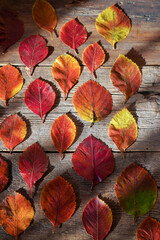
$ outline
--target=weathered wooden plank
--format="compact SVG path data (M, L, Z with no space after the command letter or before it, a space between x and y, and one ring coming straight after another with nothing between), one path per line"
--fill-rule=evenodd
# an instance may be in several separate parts
M148 170L154 178L159 188L160 186L160 179L159 170L160 162L159 153L147 152L142 153L138 152L136 153L127 153L124 161L121 155L122 154L114 153L115 159L115 168L114 173L94 188L93 192L90 192L90 183L77 175L72 167L71 158L72 158L71 154L66 154L65 158L60 162L58 154L47 154L50 161L50 171L44 178L42 182L41 182L33 199L33 203L36 211L33 223L32 224L19 239L27 240L32 239L39 240L43 240L47 237L49 240L53 239L58 240L59 238L63 240L69 239L82 240L80 239L89 240L93 239L85 232L82 225L81 216L85 204L95 196L100 194L104 198L111 208L113 212L113 225L111 233L108 235L107 239L111 240L124 239L128 239L135 240L136 229L140 223L148 214L139 218L137 222L134 225L133 217L128 215L121 210L117 202L114 192L114 185L118 175L120 175L124 168L131 163L136 161ZM72 218L62 225L62 228L56 228L54 235L52 232L52 225L45 217L39 203L40 194L45 184L49 181L58 176L58 174L62 176L72 184L76 193L77 209ZM11 165L12 179L8 188L0 194L0 203L8 194L18 190L28 196L29 192L28 187L20 175L18 168L18 161L20 154L14 152L12 155L6 154L2 155L7 158ZM158 196L157 202L149 214L153 217L160 219L159 212L160 196ZM1 240L10 240L14 238L7 236L5 232L0 228L0 232Z
M51 67L44 67L46 68L37 67L32 77L28 76L28 71L23 67L19 68L22 72L25 82L22 90L13 98L9 100L8 107L3 107L4 105L1 100L0 117L0 122L9 115L20 112L27 120L29 132L27 140L15 148L16 151L21 151L34 142L39 141L46 151L55 151L51 140L50 133L52 122L58 117L64 113L69 112L77 126L77 137L75 143L67 151L74 151L81 141L89 135L92 134L104 141L112 148L116 151L118 149L108 136L108 126L110 121L116 112L120 110L124 107L124 96L114 87L109 79L110 68L102 68L97 71L97 81L108 89L112 93L113 101L113 111L107 118L100 122L95 124L92 128L89 128L90 123L82 120L77 114L72 102L72 97L77 87L89 79L91 75L88 70L84 68L78 83L71 91L68 99L64 102L62 90L56 90L57 96L56 104L53 109L48 115L44 124L42 124L40 118L29 110L24 103L24 93L27 87L32 80L40 76L45 79L51 81L55 85L54 89L59 89L58 84L53 79L51 71ZM136 118L138 125L138 139L129 149L129 151L160 151L160 138L159 140L160 122L159 108L160 100L159 95L154 95L159 90L159 67L144 67L142 70L142 74L143 78L140 90L142 93L146 92L153 95L149 95L136 94L130 99L128 101L126 105ZM6 149L0 140L0 150L5 151Z
M72 18L78 17L79 21L83 23L90 35L88 39L79 49L78 57L82 60L82 53L85 47L96 41L100 41L107 52L107 57L108 61L103 66L111 66L119 54L120 53L125 55L128 54L133 59L138 60L140 65L159 65L159 61L160 49L159 38L160 40L159 31L160 20L159 16L160 4L158 1L149 2L151 1L141 1L130 1L124 0L121 6L128 14L132 21L132 30L126 39L118 43L116 50L113 50L111 45L102 37L97 33L95 25L95 19L102 10L111 5L111 2L108 0L104 2L103 0L95 1L74 1L68 0L57 2L50 0L57 12L58 18L57 32L59 32L63 24ZM16 2L12 0L2 0L0 3L0 7L5 6L17 12L20 18L24 21L25 29L25 33L21 40L34 34L40 34L46 38L50 47L50 56L46 60L41 63L41 66L51 65L56 57L63 53L68 52L74 54L72 50L67 46L61 42L60 38L54 37L52 41L48 33L38 28L33 21L31 14L31 10L34 0L29 1L25 0L23 2L18 0ZM23 64L19 57L18 50L20 41L8 49L8 52L0 56L0 62L4 64L8 63L8 61L13 64L22 65ZM142 54L142 58L138 56ZM112 4L116 3L114 0Z

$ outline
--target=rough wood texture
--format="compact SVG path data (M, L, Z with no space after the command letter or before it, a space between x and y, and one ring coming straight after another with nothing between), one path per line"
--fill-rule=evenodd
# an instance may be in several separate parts
M78 84L70 91L68 99L64 101L62 91L52 77L51 67L56 57L66 52L74 55L74 52L61 42L60 38L54 37L51 41L49 33L42 30L34 23L31 14L31 10L34 0L0 0L0 8L8 7L17 13L20 19L24 20L25 32L21 40L7 50L6 54L0 54L0 66L10 63L19 68L22 73L24 80L24 85L21 91L13 98L8 102L8 106L4 107L3 102L0 100L0 122L9 115L19 112L26 120L28 127L28 134L27 138L23 143L16 147L11 156L0 140L0 154L9 160L11 176L8 186L0 195L0 202L6 196L12 192L18 190L28 197L29 193L28 187L20 175L18 168L18 160L21 153L31 144L38 141L47 153L50 161L50 169L42 180L37 186L36 193L32 201L36 212L34 220L30 227L18 238L25 240L33 239L36 240L52 239L59 240L90 240L92 239L85 231L82 225L81 216L84 207L87 202L95 196L99 194L103 197L112 209L114 217L112 229L106 239L111 240L135 240L138 226L145 216L139 218L135 224L132 217L123 212L118 205L114 192L114 185L117 177L123 170L126 166L135 161L139 163L149 171L155 179L158 187L160 190L160 113L160 65L159 61L160 57L160 19L159 15L160 7L160 3L158 0L152 1L142 1L137 0L129 1L125 0L119 3L132 20L132 28L130 33L126 39L118 43L116 50L113 50L111 45L102 37L97 32L95 26L95 19L102 10L115 3L117 1L101 0L62 0L58 1L50 0L50 3L55 7L58 17L57 32L59 32L63 24L72 18L78 17L79 21L84 24L88 32L88 39L82 46L77 49L79 53L76 57L80 63L82 71ZM125 105L132 113L137 120L138 128L138 139L127 151L125 161L122 157L114 143L111 141L108 135L108 126L110 121L115 113L124 107L124 97L116 88L112 86L109 75L113 63L120 53L126 55L134 61L140 66L142 73L142 84L138 93L129 99ZM78 116L72 103L72 97L77 88L83 83L92 78L92 75L82 62L82 53L85 47L97 41L100 41L107 54L106 61L101 68L96 71L97 81L111 92L113 100L113 111L107 118L100 122L89 128L90 124L84 121ZM90 184L75 173L72 167L72 153L83 139L89 136L91 133L106 143L114 152L116 164L114 173L110 176L102 183L96 186L93 192L90 192ZM59 175L65 177L73 186L75 190L77 199L77 208L75 213L72 218L63 224L62 228L58 228L52 234L52 226L45 216L40 207L39 200L43 186L50 180ZM24 93L30 82L37 78L41 78L50 82L56 92L57 98L56 102L52 110L47 116L44 124L42 124L40 118L29 110L24 103ZM41 34L47 40L50 53L46 60L36 67L32 76L29 75L29 71L24 65L19 58L18 49L20 41L34 34ZM50 135L50 131L52 123L56 118L67 112L77 126L77 136L73 145L68 149L64 155L64 159L60 162L60 157L53 145ZM148 214L160 220L159 206L160 204L160 196L158 196L157 202L152 210ZM0 227L0 240L12 240L13 238L5 233Z

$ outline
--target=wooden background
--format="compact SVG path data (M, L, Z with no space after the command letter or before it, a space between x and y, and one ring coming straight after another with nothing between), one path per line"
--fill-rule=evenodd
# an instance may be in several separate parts
M55 37L51 40L49 33L40 29L32 20L31 10L34 0L0 0L0 7L6 7L16 12L20 18L24 23L25 32L21 40L11 47L8 50L5 54L0 54L0 66L10 63L17 67L22 73L24 80L24 85L21 91L13 98L9 102L6 108L1 100L0 103L0 122L11 114L19 113L26 119L28 126L28 135L26 140L14 149L11 156L0 140L0 154L8 160L10 166L11 178L7 187L0 195L0 202L9 194L18 190L29 197L29 191L28 187L20 175L18 168L18 161L19 157L24 150L33 143L38 141L47 153L50 163L50 167L47 173L37 186L35 195L32 201L35 209L35 215L34 220L31 225L19 238L21 240L46 240L90 240L92 239L85 231L82 225L81 216L84 207L88 201L98 194L108 203L113 212L113 225L111 231L106 238L109 240L135 240L137 227L143 219L149 215L160 220L160 197L159 195L156 203L152 210L144 216L139 218L135 224L133 218L121 210L117 202L114 191L114 185L118 175L131 163L136 161L149 170L156 182L159 190L160 184L160 113L160 27L160 0L155 0L151 1L147 0L124 0L118 3L125 11L132 21L132 27L131 31L126 39L118 43L116 50L113 50L111 45L102 37L97 32L95 26L95 19L102 10L118 2L115 1L103 0L50 0L49 2L55 7L58 18L57 30L58 34L63 24L75 17L86 27L89 36L86 42L77 49L79 53L76 57L79 61L82 67L82 72L78 83L71 91L67 100L63 101L63 94L57 83L53 80L51 69L54 60L60 55L66 52L74 55L74 52L67 46L62 43L60 39ZM113 64L120 53L126 55L138 64L142 72L142 83L138 93L129 99L126 105L137 120L138 128L138 136L137 140L127 151L125 161L114 144L110 139L108 135L108 126L110 121L115 113L123 108L124 97L116 88L112 86L109 75ZM89 128L90 123L83 121L76 112L72 103L72 97L76 89L83 83L92 78L92 76L88 69L83 65L82 58L83 49L96 41L100 41L106 52L106 61L101 68L97 70L97 81L112 93L113 101L113 111L107 118L100 122ZM72 167L72 154L81 141L90 135L91 133L106 143L113 151L115 159L115 169L113 174L106 179L100 184L96 186L93 192L90 192L90 183L77 175ZM62 176L72 184L76 193L77 203L77 208L73 216L59 228L59 226L52 234L52 225L41 210L39 202L40 194L44 185L59 175ZM24 93L29 84L35 79L39 77L48 81L52 84L56 92L57 99L53 109L47 116L44 124L42 124L40 118L29 110L24 103ZM29 71L19 58L18 49L20 41L33 34L40 34L47 40L50 53L46 60L36 67L32 76L29 75ZM77 126L77 136L75 142L66 152L62 161L52 143L50 133L52 122L63 113L68 113ZM15 238L8 235L0 227L0 240L11 240Z

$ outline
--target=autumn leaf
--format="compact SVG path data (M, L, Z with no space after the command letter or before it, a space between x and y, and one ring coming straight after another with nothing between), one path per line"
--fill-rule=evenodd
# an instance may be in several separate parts
M90 136L83 140L79 145L74 153L73 152L72 159L73 167L77 174L83 177L89 181L92 182L92 187L103 181L106 177L112 173L114 169L114 158L112 152L108 147L108 146L98 139L91 135Z
M94 78L95 76L94 72L98 69L96 68L99 68L104 62L105 58L105 54L103 49L97 42L95 43L90 45L84 50L82 55L83 61L86 65L92 74Z
M56 96L55 92L54 91L50 85L46 82L39 79L36 79L29 85L25 92L25 100L24 98L25 103L30 110L36 114L39 115L43 123L44 120L43 117L49 112L54 104Z
M116 145L119 150L121 151L122 155L126 149L134 143L137 138L138 131L136 122L133 116L128 110L125 106L123 109L116 114L115 114L113 118L110 122L109 127L109 135L112 140Z
M20 234L28 228L30 224L33 219L34 215L34 210L29 200L28 200L22 195L19 193L15 192L6 197L0 205L0 223L3 228L6 232L7 233L13 236L15 236L15 240L18 240L18 235Z
M109 115L112 109L112 98L110 93L106 89L96 82L92 80L89 80L80 86L74 94L73 97L73 103L76 110L81 118L89 122L91 122L91 126L96 122L103 120L103 119Z
M98 33L99 33L105 38L106 38L109 43L115 48L115 44L121 40L125 39L129 33L131 28L131 22L127 15L118 7L116 5L112 5L112 6L107 8L100 13L96 20L96 26Z
M21 89L23 85L23 79L21 74L18 70L18 69L9 64L6 65L0 68L0 97L4 102L5 106L6 105L6 101L10 99L12 97L16 95Z
M145 214L153 207L156 201L157 195L157 187L155 182L151 175L142 167L136 163L132 163L127 167L117 179L115 187L115 193L120 205L122 209L130 215L132 215L136 218Z
M0 44L3 48L3 51L5 51L11 46L17 42L22 36L24 32L24 25L22 21L17 18L15 13L14 13L9 10L4 9L0 11Z
M111 228L113 219L112 218L112 212L108 205L102 200L97 196L94 199L90 200L86 206L85 207L82 216L82 221L86 231L89 234L93 237L94 240L103 240L109 232Z
M19 50L19 54L22 61L30 70L30 75L32 75L34 67L41 62L47 57L48 53L48 47L47 47L45 39L39 35L34 35L27 38L20 43Z
M10 115L10 116L4 119L0 126L0 137L4 144L6 148L7 148L11 151L10 152L19 144L25 139L27 133L27 129L26 122L17 114L13 114L15 115Z
M139 227L137 231L137 240L159 240L160 238L160 222L155 219L154 219L149 216L139 225Z
M32 8L32 16L35 22L41 29L49 31L51 34L52 39L53 37L53 32L57 24L57 18L55 10L50 3L46 0L36 0Z
M62 160L62 154L65 150L69 148L69 147L73 142L75 138L76 134L76 127L74 123L67 115L68 114L63 114L63 115L57 118L53 123L51 129L51 136L53 143L55 147L58 151L60 154Z
M34 143L25 150L22 154L19 159L19 170L22 176L28 185L30 189L31 196L32 198L32 189L34 185L44 174L47 171L48 167L48 158L47 156L41 147L36 143Z
M55 80L56 80L63 91L64 93L64 99L66 100L68 94L70 90L78 81L78 79L80 75L81 69L79 64L77 60L73 57L68 54L64 55L60 55L55 61L52 67L52 73Z
M135 63L131 60L123 55L120 54L119 56L112 67L110 77L114 86L118 88L126 97L126 100L137 92L140 86L142 78L140 70L136 63Z
M87 37L87 32L84 26L75 19L73 19L63 25L60 32L60 37L62 41L76 52L78 47L84 43L86 41Z
M76 205L75 198L75 194L72 186L65 179L60 176L58 176L58 177L47 183L44 187L41 193L40 200L41 207L44 212L46 216L51 222L53 225L53 232L57 226L63 223L69 219L73 214L75 210Z
M9 177L9 168L8 164L5 160L4 161L2 157L0 157L0 192L2 192L4 190L8 183Z

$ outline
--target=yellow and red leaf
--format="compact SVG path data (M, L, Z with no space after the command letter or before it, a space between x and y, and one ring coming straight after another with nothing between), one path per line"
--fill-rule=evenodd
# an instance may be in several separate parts
M5 106L6 105L6 101L8 100L20 91L23 85L23 78L21 74L18 70L18 69L9 64L6 65L0 68L0 97L4 102Z

